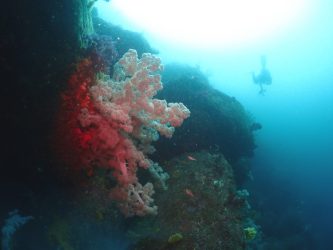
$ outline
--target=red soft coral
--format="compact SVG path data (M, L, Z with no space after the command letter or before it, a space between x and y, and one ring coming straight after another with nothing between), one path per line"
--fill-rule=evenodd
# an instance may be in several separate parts
M126 215L143 215L156 212L156 207L152 205L152 199L148 197L153 194L152 184L143 186L138 181L136 175L137 167L149 168L151 160L146 158L146 154L154 150L150 143L158 138L158 132L167 137L171 137L174 131L174 127L180 126L191 113L183 104L173 103L168 104L165 100L152 99L162 87L160 72L163 68L159 59L151 54L144 54L139 61L136 50L129 50L119 61L115 66L113 79L99 73L98 77L90 60L84 60L79 64L75 73L70 79L69 88L63 96L63 105L61 123L62 130L67 132L65 137L60 137L67 151L77 158L76 164L85 169L90 170L96 167L105 168L112 170L113 176L117 182L117 186L113 190L113 198L120 202L120 207Z

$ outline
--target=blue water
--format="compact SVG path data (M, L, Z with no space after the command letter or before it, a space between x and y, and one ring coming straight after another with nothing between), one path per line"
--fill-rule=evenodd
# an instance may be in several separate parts
M173 45L169 47L167 41L158 42L151 40L153 47L158 48L163 62L180 61L193 65L197 65L209 78L212 85L216 88L238 99L264 128L256 134L256 140L258 147L252 160L255 185L251 189L252 196L266 195L266 201L275 201L265 205L265 209L272 210L279 204L279 211L274 214L282 220L290 209L299 214L303 222L303 231L308 231L315 240L315 249L333 249L333 243L331 238L333 214L333 93L333 2L323 0L315 2L315 8L306 20L287 32L252 44L228 49L219 48L184 49ZM267 65L273 77L273 84L266 87L265 95L258 95L259 87L252 83L250 72L260 70L260 57L264 53L267 57ZM291 199L285 199L281 192L292 195ZM265 182L274 183L268 187Z

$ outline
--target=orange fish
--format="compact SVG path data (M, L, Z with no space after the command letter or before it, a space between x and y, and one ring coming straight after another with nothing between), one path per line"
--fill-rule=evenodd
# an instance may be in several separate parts
M197 159L189 155L188 154L187 158L192 161L196 161Z
M193 192L189 189L185 188L187 189L184 190L186 194L187 195L193 198L194 196Z

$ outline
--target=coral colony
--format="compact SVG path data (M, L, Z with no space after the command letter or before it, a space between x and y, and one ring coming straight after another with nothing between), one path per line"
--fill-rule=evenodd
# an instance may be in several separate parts
M5 224L2 228L2 250L10 250L10 244L13 236L17 230L29 221L33 219L33 217L31 216L21 216L18 212L18 210L14 210L9 213L9 217L5 220Z
M63 96L63 105L61 129L65 132L61 139L66 151L71 152L69 159L75 166L86 171L89 175L94 173L95 168L105 168L112 171L113 177L117 184L110 192L110 197L118 203L120 209L125 216L157 214L157 207L153 203L152 197L154 191L152 183L140 184L136 174L138 167L148 169L154 178L159 180L163 187L167 188L165 182L168 177L157 163L152 162L146 155L153 153L154 149L151 143L159 139L159 134L169 138L173 135L175 127L181 126L184 120L189 117L190 111L181 103L167 103L166 101L152 98L163 88L160 74L163 69L160 59L152 54L146 53L139 60L136 50L130 49L114 66L113 77L101 73L91 59L84 59L77 66L76 72L71 76L68 89Z

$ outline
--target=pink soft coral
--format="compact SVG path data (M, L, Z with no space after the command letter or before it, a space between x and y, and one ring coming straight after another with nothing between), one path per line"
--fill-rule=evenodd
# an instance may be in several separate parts
M162 87L160 72L163 70L160 59L150 54L143 54L140 60L135 50L130 50L114 65L114 74L112 78L99 73L98 77L89 75L88 85L85 79L77 78L77 88L83 88L78 84L81 80L86 83L79 96L74 95L74 101L70 101L75 112L69 116L71 120L70 124L77 124L75 128L71 128L74 141L82 141L85 147L78 151L82 153L80 162L88 169L99 167L107 168L113 170L113 175L117 182L117 186L112 190L112 197L119 202L119 206L126 216L136 215L155 214L158 208L152 204L153 200L149 197L154 193L152 185L148 183L144 186L139 183L136 175L137 167L149 168L152 163L145 155L154 151L151 142L158 139L158 133L170 138L174 131L174 127L180 126L185 118L190 116L190 111L181 103L168 103L164 100L152 99ZM72 94L78 92L72 90ZM81 76L81 72L76 72Z

